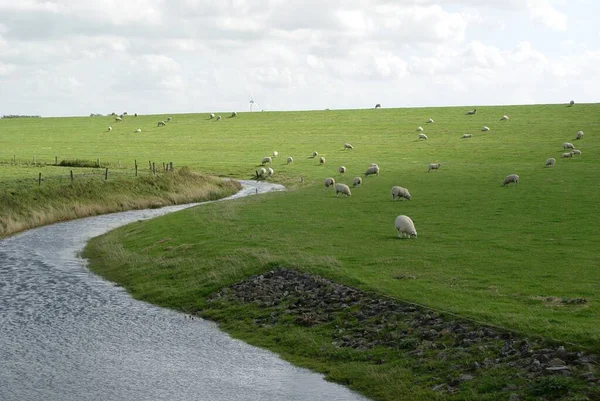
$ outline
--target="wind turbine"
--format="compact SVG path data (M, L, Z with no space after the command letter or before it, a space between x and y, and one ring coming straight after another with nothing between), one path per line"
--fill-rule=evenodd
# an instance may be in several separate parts
M254 111L253 110L253 106L256 105L258 108L258 104L256 104L256 103L253 99L253 97L251 93L249 102L250 112Z

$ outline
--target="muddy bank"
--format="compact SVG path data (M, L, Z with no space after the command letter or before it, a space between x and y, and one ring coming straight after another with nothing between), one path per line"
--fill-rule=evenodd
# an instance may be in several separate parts
M402 303L335 283L320 277L280 268L252 278L224 289L211 297L211 303L217 307L220 302L253 303L262 311L259 317L253 320L257 328L292 324L311 327L320 326L329 328L332 347L369 351L383 348L389 351L386 355L410 360L416 381L436 392L458 399L463 390L483 394L491 376L496 378L500 388L493 390L499 399L521 400L530 399L600 399L600 378L598 366L599 357L567 346L551 343L541 339L529 338L504 330L479 324L454 316L442 314L413 305ZM381 364L389 363L385 357L371 362Z

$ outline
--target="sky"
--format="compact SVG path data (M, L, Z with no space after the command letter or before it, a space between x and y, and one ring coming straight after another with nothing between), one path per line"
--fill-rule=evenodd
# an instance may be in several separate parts
M19 114L50 116L71 116L118 112L145 114L250 111L250 100L254 101L253 110L305 110L373 108L378 102L383 108L556 103L597 103L600 92L600 28L596 25L600 10L599 0L191 0L0 0L0 115Z

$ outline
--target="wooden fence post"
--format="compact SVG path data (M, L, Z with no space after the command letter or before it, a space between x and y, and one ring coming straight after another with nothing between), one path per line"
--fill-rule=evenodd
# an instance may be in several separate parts
M138 172L138 167L136 162L135 167L135 175L137 178Z
M40 171L38 178L38 186L41 186L41 180L42 174Z
M155 176L156 174L156 167L154 161L152 164L152 171Z
M55 166L57 166L58 165L57 160L57 156L55 156Z
M73 172L74 171L70 170L70 176L71 184L73 184L74 179Z
M97 167L99 168L100 167L99 160L98 158L97 160Z
M105 171L105 182L108 178L108 166Z
M169 165L169 170L172 171L173 171L173 162L170 162Z

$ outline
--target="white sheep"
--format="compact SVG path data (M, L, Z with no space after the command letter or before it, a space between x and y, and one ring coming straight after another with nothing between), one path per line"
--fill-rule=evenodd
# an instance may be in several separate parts
M115 116L115 122L119 122L122 121L122 117L117 116L116 118Z
M349 143L344 143L343 146L344 150L347 149L354 149L352 145Z
M355 187L361 184L362 184L362 178L357 176L353 180L353 187Z
M272 158L270 157L265 157L261 160L261 164L263 165L268 163L269 164L273 163L272 162Z
M427 122L428 123L434 123L434 120L431 118L429 118Z
M505 115L503 115L500 119L500 121L507 120L509 120L509 116Z
M237 116L237 112L233 111L231 114L231 118L236 117Z
M563 149L574 149L574 145L572 143L566 142L564 143L563 144Z
M519 176L516 174L511 174L507 176L506 176L503 182L502 186L505 186L513 182L517 185L518 185L519 180Z
M172 117L167 117L166 121L169 122L172 120Z
M376 166L370 166L365 172L365 176L374 175L372 174L379 175L379 171L380 171L379 167L375 165Z
M337 183L336 185L335 183L335 188L336 196L339 196L340 193L346 195L346 197L350 197L351 196L351 192L349 187L345 184L341 183Z
M399 215L395 220L395 228L397 232L397 236L400 238L417 238L417 232L415 228L414 224L411 218L405 215Z
M463 134L462 138L464 139L471 138L472 136L472 134Z
M467 111L466 115L472 115L476 114L476 109L472 109L474 110Z
M575 104L574 100L571 100L569 104L571 106L573 106Z
M109 133L111 130L112 132L112 128L110 125L108 128Z
M438 170L440 168L441 164L442 163L432 163L428 165L428 172L432 170Z
M272 157L275 158L278 156L278 151L274 150L276 151L273 151Z
M422 132L425 130L421 127L423 126L419 126L416 131L421 132Z
M167 124L163 121L160 121L157 123L157 127L165 126Z
M581 155L581 151L576 149L574 149L574 150L570 152L574 155Z
M267 172L268 176L272 176L274 173L274 171L270 166L267 170Z
M266 174L266 170L263 168L261 168L256 172L257 176L258 177L262 177Z
M576 134L576 140L582 139L584 135L584 132L582 131L578 131Z
M318 156L318 152L316 151L315 150L312 154L312 157L315 158Z
M428 138L426 134L420 133L418 137L419 137L419 140L427 140Z
M141 128L137 128L135 131L135 133L140 133L142 131Z
M210 113L209 115L209 119L214 119L215 118L215 114L214 113Z
M574 155L570 152L566 152L568 153L563 153L561 157L562 158L570 158Z
M319 160L319 164L326 164L326 159L324 157L320 157Z
M338 170L340 174L344 174L346 171L346 167L344 166L340 166L338 169Z
M409 192L406 188L399 186L393 186L391 192L392 196L392 200L400 199L403 198L407 200L411 200L411 196Z
M221 115L218 115L216 119L218 121L222 120L221 119Z
M379 167L377 163L372 163L371 162L370 167L377 167L378 168Z
M325 179L324 182L325 187L328 188L331 186L335 185L335 179L330 177L329 177Z
M481 130L482 131L487 132L485 131L490 131L490 128L486 126L483 126Z
M287 164L289 164L293 163L293 159L292 157L288 157L287 160Z
M556 159L554 158L551 158L547 159L545 163L545 167L551 167L555 165Z

